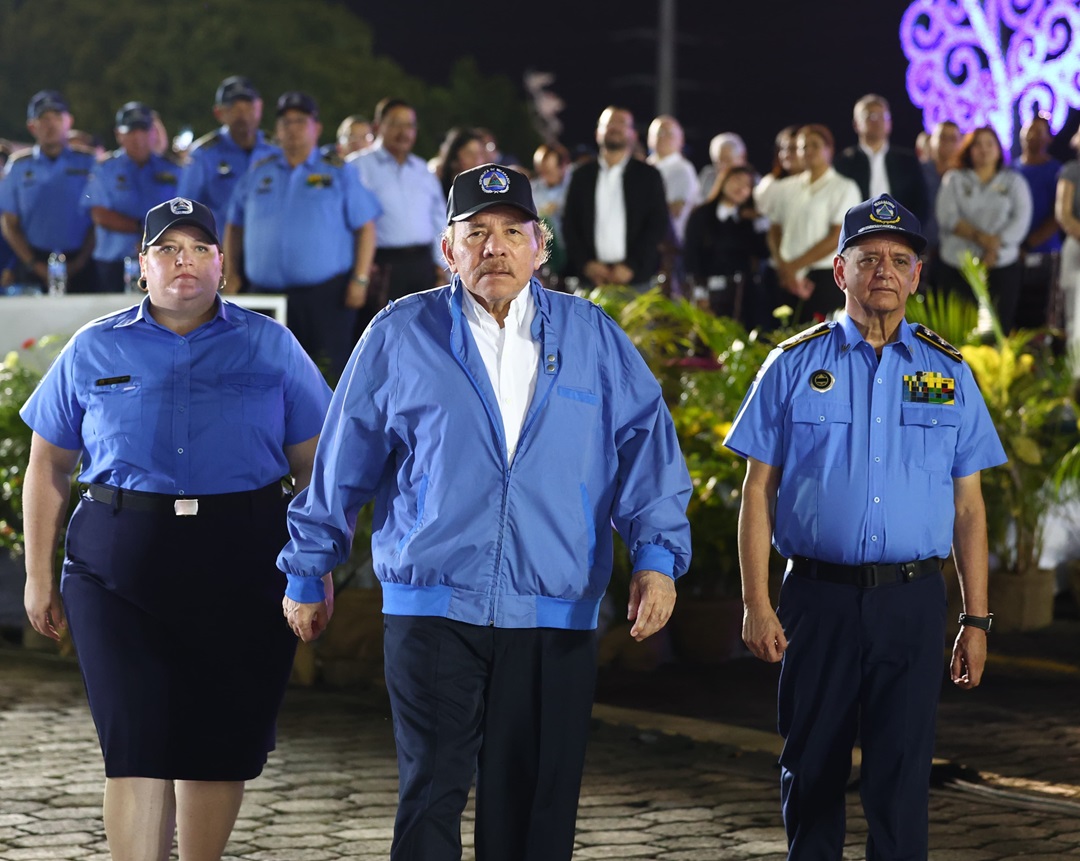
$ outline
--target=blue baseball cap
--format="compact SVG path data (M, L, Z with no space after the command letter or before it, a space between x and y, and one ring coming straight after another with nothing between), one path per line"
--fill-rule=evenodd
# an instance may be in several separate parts
M319 114L317 103L313 98L305 93L297 91L289 91L280 96L276 105L276 115L280 116L289 110L297 110L307 114L317 119Z
M844 250L856 240L864 236L884 232L895 234L909 245L916 254L922 254L927 245L927 239L922 233L922 227L918 218L889 194L882 194L874 198L864 201L849 209L845 215L838 243L837 254L842 254Z
M133 101L124 104L117 112L115 120L116 132L125 133L138 129L147 130L153 125L153 115L152 110L141 102Z
M58 90L42 90L32 96L28 104L27 113L27 120L36 120L43 114L49 111L55 111L63 113L69 112L69 108L63 95Z
M248 78L241 76L230 76L222 81L215 94L215 104L228 106L238 100L257 101L260 97L259 92Z

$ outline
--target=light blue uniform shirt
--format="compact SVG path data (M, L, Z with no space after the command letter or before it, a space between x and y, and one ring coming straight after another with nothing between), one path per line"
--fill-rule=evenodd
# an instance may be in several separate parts
M777 497L773 543L785 558L797 555L838 564L899 563L949 555L952 543L954 514L953 479L1006 462L1006 456L969 367L916 335L916 326L902 322L897 340L884 346L880 361L849 318L828 325L827 333L771 354L746 397L724 444L737 453L783 469Z
M136 220L141 225L138 233L123 233L95 226L96 241L93 258L100 261L118 261L138 254L142 236L142 224L148 209L177 196L176 191L181 169L168 160L153 154L144 165L139 166L121 149L95 167L87 184L83 205L87 213L94 207L109 209Z
M343 165L336 157L324 157L314 148L307 160L294 168L290 167L283 154L275 154L253 163L241 180L230 204L228 222L244 228L244 258L247 275L254 285L263 290L279 290L322 283L349 271L355 261L356 231L381 213L379 202L361 183L357 173Z
M95 161L91 153L65 148L56 159L47 158L36 145L30 150L15 155L7 162L5 178L0 183L0 212L16 214L29 245L41 250L75 251L82 246L92 225L89 215L80 205Z
M241 177L246 173L250 165L270 155L280 152L279 148L266 142L261 131L257 133L256 143L251 151L244 150L233 141L226 126L220 128L198 140L189 151L189 160L181 176L177 192L178 196L202 202L212 210L219 231L224 231L228 213L228 205Z
M21 410L22 419L45 440L67 450L82 450L81 481L175 496L239 492L261 488L290 472L284 448L318 435L330 398L330 388L289 331L270 318L222 300L213 319L184 336L157 324L150 315L148 296L141 304L87 324L70 341Z
M383 211L376 223L379 248L399 248L430 244L432 248L433 261L442 266L441 237L446 225L447 201L438 180L423 160L411 153L402 165L379 144L351 156L346 162L357 170L361 181L379 200Z

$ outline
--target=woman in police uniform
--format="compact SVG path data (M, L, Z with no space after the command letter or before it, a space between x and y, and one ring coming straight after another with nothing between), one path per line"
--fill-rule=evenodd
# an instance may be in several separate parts
M104 823L113 859L168 859L175 829L183 861L220 859L240 806L245 781L259 774L274 743L275 718L288 677L295 640L279 609L285 581L274 560L287 538L281 477L291 474L299 488L306 485L329 396L328 386L288 330L268 318L217 298L223 282L221 245L211 211L198 202L175 198L147 212L140 262L147 297L137 306L90 323L75 335L21 411L34 433L24 494L27 574L25 605L33 628L55 639L69 623L106 763ZM73 472L81 458L85 490L69 525L59 595L53 575L53 557Z

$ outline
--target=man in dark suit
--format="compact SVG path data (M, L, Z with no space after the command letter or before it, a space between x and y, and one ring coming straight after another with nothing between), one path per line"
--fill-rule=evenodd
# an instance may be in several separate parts
M858 184L864 201L888 193L925 223L933 204L928 198L924 177L917 157L913 151L891 147L889 141L892 128L889 104L885 98L876 94L868 94L859 99L854 108L853 123L859 139L858 145L845 149L834 161L833 166L837 172L852 179Z
M596 137L601 157L577 168L572 174L564 210L563 227L568 259L568 274L579 278L587 286L609 284L628 284L640 287L648 287L660 268L660 245L671 229L662 177L655 168L632 157L637 138L633 115L628 109L613 106L605 109L599 118Z

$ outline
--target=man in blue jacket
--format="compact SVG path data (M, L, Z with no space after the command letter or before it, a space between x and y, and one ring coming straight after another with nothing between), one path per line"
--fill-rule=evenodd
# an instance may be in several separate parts
M628 610L633 638L641 641L667 624L675 601L674 579L686 571L690 553L686 507L692 487L659 386L622 330L596 306L575 297L547 291L531 276L546 258L546 234L537 216L528 179L508 167L490 164L459 174L451 190L442 249L453 275L450 285L394 301L375 318L354 351L330 406L310 485L290 508L290 541L278 559L290 582L282 606L291 626L305 641L320 634L327 617L321 577L349 554L357 510L374 497L373 562L383 590L385 664L399 760L399 802L391 859L455 861L461 857L460 819L474 774L477 778L476 858L524 861L570 861L594 685L596 616L612 570L612 523L630 549L634 569Z

